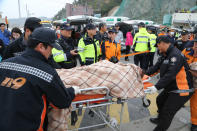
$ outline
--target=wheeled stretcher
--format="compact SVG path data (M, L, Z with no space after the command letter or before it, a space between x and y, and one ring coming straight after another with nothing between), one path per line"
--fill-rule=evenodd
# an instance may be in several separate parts
M108 126L114 131L121 131L122 120L124 109L124 103L128 101L127 99L115 98L111 96L110 97L110 92L108 88L106 87L95 87L93 88L81 89L81 92L93 90L106 90L106 94L82 95L81 94L76 96L72 103L72 112L76 112L75 113L79 116L82 115L82 110L85 109L89 109L89 113L88 114L93 117L95 115L100 119L104 122L103 123L95 125L88 126L70 130L69 131L75 130L79 130L96 127L107 125ZM120 120L120 124L118 124L117 120L114 118L110 118L109 112L110 110L110 105L112 104L119 104L121 105ZM144 90L145 94L146 94L150 93L150 90L146 88L154 85L151 83L150 82L151 78L147 76L144 76L143 81L144 86ZM150 104L150 100L146 99L146 96L142 98L143 104L144 107L148 107ZM76 116L72 116L72 113L71 114L71 125L74 125L77 119L73 117L77 117ZM104 107L106 107L106 112L101 110Z

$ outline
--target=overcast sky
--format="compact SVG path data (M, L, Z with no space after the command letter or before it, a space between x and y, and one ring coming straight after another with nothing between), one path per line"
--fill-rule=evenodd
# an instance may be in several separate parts
M39 17L43 16L51 18L52 17L61 9L64 7L65 7L66 3L71 3L74 1L72 0L20 0L21 12L21 16L23 17L27 17L26 4L31 16ZM0 0L0 12L3 12L3 17L6 16L9 18L17 18L19 17L18 4L18 0Z

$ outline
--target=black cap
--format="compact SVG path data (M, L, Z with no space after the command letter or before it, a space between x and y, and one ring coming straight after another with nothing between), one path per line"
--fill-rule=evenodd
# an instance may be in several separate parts
M30 36L30 39L37 40L41 42L49 45L59 50L60 50L62 49L59 44L56 43L57 37L56 33L54 32L56 31L49 28L39 27L41 28L36 28Z
M92 30L97 28L96 27L94 24L90 23L86 25L86 29L88 30Z
M110 32L117 33L117 31L114 27L110 27L108 30L108 34Z
M42 26L41 23L41 19L34 17L30 17L26 19L24 26L25 27L32 30L33 32L34 29Z
M72 30L72 28L70 24L68 23L64 23L60 25L60 29L63 30Z
M156 40L155 48L156 46L157 48L157 44L161 42L170 43L171 43L171 42L170 38L166 35L161 35L163 36L159 36Z
M117 23L116 22L115 27L119 27L119 23Z
M187 35L188 33L188 31L187 30L183 30L181 33L181 35Z
M138 25L138 26L143 27L145 27L145 24L142 22L141 21Z
M151 31L155 31L157 29L153 26L149 26L147 29Z

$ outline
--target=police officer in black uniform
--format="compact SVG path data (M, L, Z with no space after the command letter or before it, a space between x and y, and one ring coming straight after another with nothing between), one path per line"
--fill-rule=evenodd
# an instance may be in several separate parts
M99 26L99 30L96 35L95 37L98 41L99 40L100 45L106 41L106 40L110 40L109 39L107 31L107 27L106 23L100 23Z
M189 42L189 41L188 37L189 39L188 35L188 31L187 30L183 30L181 33L181 40L177 40L174 45L176 47L181 51L183 51L186 47Z
M48 104L50 103L60 109L69 107L76 94L81 92L78 87L65 88L57 73L48 63L48 58L51 54L52 47L59 49L59 45L55 44L56 36L55 31L50 29L41 27L34 30L28 41L28 47L22 55L8 59L0 63L0 104L1 108L0 113L0 131L37 131L46 130L46 115Z
M24 34L19 38L8 45L5 50L3 57L3 59L5 59L19 55L24 51L27 46L27 41L29 36L34 30L35 29L39 27L41 27L41 23L40 25L41 19L34 17L30 17L26 19L24 26Z
M166 36L161 36L157 38L157 45L159 50L162 55L158 60L156 64L148 70L146 72L147 75L150 75L160 71L160 79L156 84L156 85L152 87L148 87L152 93L156 92L158 90L163 89L163 90L159 95L156 100L158 109L158 118L151 118L150 121L155 124L157 124L156 129L155 127L154 131L166 131L169 127L173 118L176 113L191 97L194 91L193 87L192 76L190 72L189 71L189 67L186 61L186 60L179 50L172 45L171 46L170 39Z
M56 54L60 54L58 56L54 57L54 60L59 64L61 68L68 69L73 68L77 66L77 61L76 59L78 54L77 51L74 46L74 42L72 38L71 37L72 30L73 30L69 23L64 23L60 25L60 29L61 35L60 39L58 39L58 43L62 48L63 52L66 56L66 60L59 62L58 62L55 60L59 58L58 57L61 59L60 57L65 57L63 54L62 56L60 51L58 52L57 50ZM54 53L53 55L55 55Z

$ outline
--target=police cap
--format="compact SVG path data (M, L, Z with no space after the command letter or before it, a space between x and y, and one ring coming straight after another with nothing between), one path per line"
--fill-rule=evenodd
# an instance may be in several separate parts
M72 30L72 28L70 24L68 23L64 23L60 25L60 29L63 30Z
M57 49L59 50L63 49L56 43L57 37L57 36L55 32L56 31L49 28L39 27L41 28L36 28L30 36L30 39L36 40L41 42L42 43L48 44L48 45L52 46L52 47Z
M117 33L117 31L114 27L110 27L108 30L108 33L112 32L113 33Z
M94 24L90 23L86 25L86 29L88 30L92 30L97 28L96 27Z
M187 35L189 32L187 30L183 30L181 33L181 35Z
M162 35L164 36L159 36L156 40L155 48L156 46L157 48L157 44L161 42L167 43L171 43L171 42L170 38L166 35Z
M145 27L145 23L143 22L141 22L137 25L140 27Z

